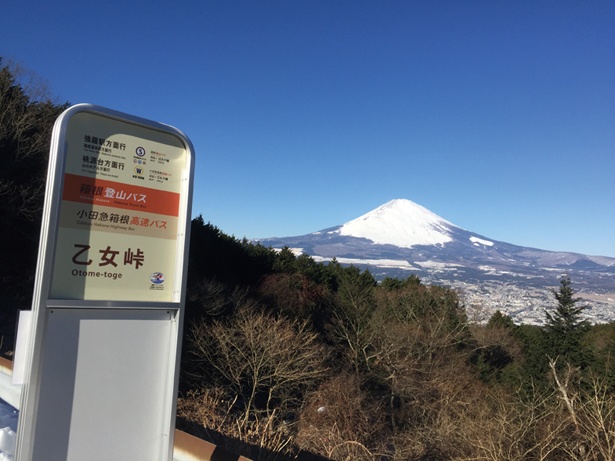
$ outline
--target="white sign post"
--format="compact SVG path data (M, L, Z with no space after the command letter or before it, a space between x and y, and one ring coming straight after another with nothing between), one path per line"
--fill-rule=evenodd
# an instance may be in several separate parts
M188 138L175 128L89 104L79 104L68 109L57 119L53 133L29 339L26 355L16 454L17 461L82 461L87 460L168 461L172 458L181 335L182 331L194 163L194 151Z

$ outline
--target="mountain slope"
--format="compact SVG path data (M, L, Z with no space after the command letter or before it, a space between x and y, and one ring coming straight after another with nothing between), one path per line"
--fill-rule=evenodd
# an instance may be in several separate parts
M479 299L478 293L482 294L482 302L494 307L493 299L484 298L510 299L508 303L516 304L516 298L531 296L525 307L538 309L537 303L542 303L542 310L550 300L550 288L557 286L560 278L567 275L579 291L592 297L594 304L601 308L592 315L598 320L615 318L615 258L589 256L567 252L556 252L524 247L491 239L459 227L410 200L400 199L390 201L374 210L344 224L301 236L258 240L261 244L275 248L290 247L297 253L305 253L319 260L337 259L341 263L368 268L378 278L389 276L404 278L414 273L428 283L443 283L458 287L471 299ZM507 306L498 306L502 310L510 310Z
M423 207L409 200L399 199L393 200L362 216L346 223L341 226L338 231L340 235L361 238L366 238L377 244L389 244L404 248L410 248L417 245L431 245L447 243L452 240L449 234L454 226L447 221Z

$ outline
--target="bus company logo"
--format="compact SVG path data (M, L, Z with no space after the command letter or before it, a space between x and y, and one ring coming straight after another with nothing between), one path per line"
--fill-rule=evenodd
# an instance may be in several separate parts
M163 273L159 272L155 272L150 275L150 281L155 285L161 285L165 282L165 277Z
M135 152L138 157L144 157L146 154L146 149L140 146L136 148Z
M134 169L135 174L138 175L143 175L143 173L144 171L142 167L138 166L137 165Z

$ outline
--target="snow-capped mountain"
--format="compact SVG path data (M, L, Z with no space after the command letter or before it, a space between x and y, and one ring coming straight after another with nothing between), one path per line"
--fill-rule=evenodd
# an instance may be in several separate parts
M499 309L509 313L518 320L540 323L544 309L552 304L550 288L557 287L562 276L569 276L580 296L592 301L591 317L596 321L615 320L615 257L589 256L567 252L556 252L524 247L495 240L459 227L410 200L398 199L389 202L355 219L340 225L302 236L263 239L259 240L261 244L275 248L290 247L297 254L305 253L322 262L334 258L341 263L367 268L379 279L389 276L404 278L414 273L427 283L441 283L460 288L467 304L480 303L489 311Z
M417 245L433 245L446 243L451 241L450 230L454 225L421 206L409 200L399 199L393 200L362 216L342 225L337 232L341 235L368 239L377 244L389 244L404 248L410 248Z

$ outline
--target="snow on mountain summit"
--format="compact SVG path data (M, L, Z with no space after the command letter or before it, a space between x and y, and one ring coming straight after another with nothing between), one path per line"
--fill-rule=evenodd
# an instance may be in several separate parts
M417 245L433 245L446 243L452 241L450 234L450 228L456 226L425 208L409 200L403 199L397 199L390 201L366 214L344 224L337 231L340 235L366 238L378 244L389 244L405 248L410 248Z

